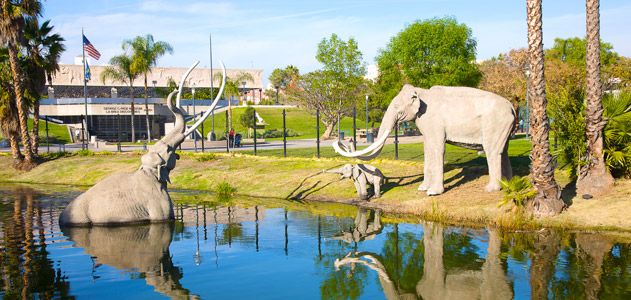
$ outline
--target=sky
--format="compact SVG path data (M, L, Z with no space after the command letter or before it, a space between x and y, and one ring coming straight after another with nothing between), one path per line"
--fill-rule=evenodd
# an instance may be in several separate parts
M122 53L121 42L139 35L152 34L155 40L166 41L174 47L174 53L161 58L157 65L167 67L187 67L197 60L205 67L209 67L209 35L212 34L214 68L221 59L230 68L249 68L264 69L264 81L274 68L282 68L290 64L298 67L302 74L322 67L315 58L317 43L334 33L345 39L352 37L356 39L366 65L375 64L375 58L393 36L415 21L439 17L451 16L470 27L477 42L477 60L483 60L527 45L525 0L381 0L338 1L332 0L310 1L235 1L99 0L82 1L70 0L49 0L44 2L44 19L50 19L55 31L65 37L67 50L62 57L62 63L73 64L73 58L81 53L81 29L103 57L92 64L106 64L111 57ZM583 0L543 0L544 48L552 46L554 38L583 37L585 32L585 4ZM614 45L614 50L623 56L631 56L631 0L603 0L601 4L601 39Z

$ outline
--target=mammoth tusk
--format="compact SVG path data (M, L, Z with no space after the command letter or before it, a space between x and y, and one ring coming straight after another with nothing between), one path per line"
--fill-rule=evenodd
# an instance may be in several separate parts
M219 92L208 110L190 127L185 131L184 135L186 136L188 135L197 129L208 117L213 111L218 103L219 99L220 99L225 87L226 75L226 71L224 63L220 61L222 68L223 75L222 78L222 84L220 88Z
M178 88L178 92L176 100L176 107L180 108L181 107L180 103L181 99L181 94L183 89L184 83L186 79L190 74L195 67L201 62L197 61L182 75Z
M357 151L348 151L349 148L342 144L341 141L334 142L332 145L335 151L336 152L343 156L353 158L358 158L364 160L368 160L374 158L378 154L379 154L387 139L391 129L389 129L384 132L380 138L368 147L364 149ZM370 154L366 156L369 152Z

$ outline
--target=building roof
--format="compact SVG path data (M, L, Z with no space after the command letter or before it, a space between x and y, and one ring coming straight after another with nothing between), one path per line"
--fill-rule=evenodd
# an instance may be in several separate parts
M83 86L83 71L81 65L75 65L61 64L59 70L53 78L52 85L75 86ZM153 87L153 82L155 79L157 87L166 87L170 77L177 83L188 68L172 67L155 67L148 75L147 82L149 87ZM234 79L240 72L250 73L254 79L254 82L247 82L244 88L251 89L263 89L263 69L226 69L227 76ZM210 87L210 68L203 68L197 67L191 73L188 78L186 86L189 87L194 83L197 87L206 88ZM121 82L115 82L108 79L103 83L100 79L100 75L106 66L90 66L91 75L92 79L86 84L89 86L126 86L126 84ZM144 86L144 79L142 76L133 81L134 86L139 87ZM219 78L213 78L215 87L220 87ZM221 68L213 68L213 75L221 71Z

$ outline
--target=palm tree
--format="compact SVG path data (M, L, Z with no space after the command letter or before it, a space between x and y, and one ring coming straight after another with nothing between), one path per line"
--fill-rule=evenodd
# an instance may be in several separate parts
M17 108L14 99L13 87L12 83L13 81L8 59L8 50L5 48L0 48L0 122L2 133L9 142L14 160L15 166L20 166L24 159L19 147L19 141L20 137L19 128L19 121L17 115Z
M249 73L243 72L239 72L234 78L226 77L225 85L223 94L228 100L228 121L229 127L225 130L229 131L232 126L232 120L231 103L230 99L234 96L239 96L239 86L244 82L254 82L254 77ZM216 72L214 76L220 84L223 80L223 74L220 72Z
M560 198L561 191L554 177L554 165L549 146L549 124L546 112L547 102L545 91L544 62L544 55L542 39L542 0L526 0L527 6L528 41L528 53L530 68L530 84L527 89L531 107L530 122L532 134L531 169L534 185L537 190L537 196L528 204L535 215L540 216L553 215L561 212L565 205Z
M129 85L131 105L131 141L135 143L135 136L134 119L135 115L134 94L133 81L141 74L138 70L134 68L133 59L131 55L126 54L122 54L117 56L112 57L109 62L110 66L107 66L103 71L100 76L104 84L106 79L108 79L119 82L124 83Z
M147 139L151 140L151 130L148 111L148 90L147 75L156 64L158 59L166 53L173 54L173 49L171 45L165 42L159 41L155 42L153 37L150 33L145 36L146 37L138 36L132 40L128 40L124 42L124 47L130 47L132 51L133 62L134 68L144 76L144 87L145 107L147 131Z
M50 84L52 81L52 77L59 69L59 60L62 53L66 49L63 43L64 39L58 34L50 34L53 28L50 24L50 20L45 21L39 26L37 18L30 18L26 23L24 35L26 48L28 55L29 75L29 79L30 83L28 87L29 91L33 99L33 124L31 140L31 145L34 152L37 153L39 145L39 104L40 92L45 89L46 79Z
M602 88L600 78L600 39L599 0L586 0L586 28L587 32L586 59L586 101L585 110L587 146L587 163L581 167L577 183L577 189L580 194L600 194L610 189L614 182L613 178L606 168L603 147L603 129L605 125L603 121Z
M33 0L0 0L1 17L0 20L0 44L6 45L8 52L10 69L12 74L15 102L18 114L18 119L21 138L24 149L24 155L25 159L23 167L30 168L34 166L34 159L35 155L31 147L27 121L28 113L25 103L23 85L25 77L20 67L18 59L18 54L20 50L20 40L22 39L24 24L26 19L36 17L40 14L41 8L41 2Z

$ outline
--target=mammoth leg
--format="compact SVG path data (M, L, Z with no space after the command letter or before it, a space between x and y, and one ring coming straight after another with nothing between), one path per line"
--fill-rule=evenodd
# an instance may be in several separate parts
M513 175L508 153L508 141L507 141L503 150L502 155L502 161L501 163L502 177L507 179L511 179Z
M488 119L487 124L483 125L484 134L483 143L483 148L486 154L489 171L489 182L486 188L486 192L499 191L501 187L499 182L502 178L503 152L507 152L507 147L508 140L512 126L512 120L508 120L504 126L496 120ZM509 160L507 156L505 160Z
M381 197L381 194L380 187L383 182L383 178L374 176L376 177L373 177L373 182L374 194L375 198L377 198Z
M422 186L426 184L428 196L442 194L444 190L443 182L445 142L444 135L444 131L439 131L425 136L425 158L424 162L426 171L425 177Z
M365 176L360 176L354 181L358 195L361 200L366 200L368 199L367 186L367 182Z

